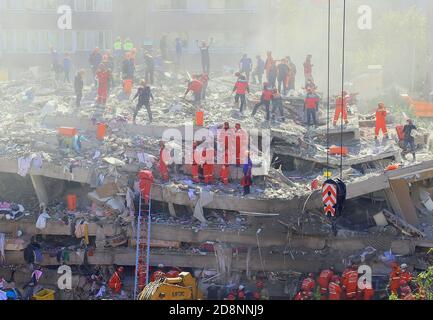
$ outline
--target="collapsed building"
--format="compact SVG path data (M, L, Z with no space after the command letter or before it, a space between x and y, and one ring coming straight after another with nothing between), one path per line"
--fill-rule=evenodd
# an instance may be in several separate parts
M330 266L341 271L350 260L369 264L376 276L388 274L386 261L391 253L419 270L427 268L425 251L433 247L433 229L432 225L433 157L428 150L429 132L420 130L416 139L420 147L415 163L402 158L398 143L392 139L375 144L369 121L360 116L355 104L351 106L350 124L343 129L327 126L326 107L322 107L318 129L312 132L303 126L303 92L295 92L285 99L285 112L289 115L284 123L272 122L270 126L258 118L239 115L230 95L234 77L227 73L211 79L207 100L201 107L205 114L205 128L220 128L224 122L240 123L246 131L270 132L270 164L254 158L254 165L266 168L255 176L252 194L243 197L240 183L243 170L234 167L231 171L231 183L226 186L219 182L209 185L192 183L189 165L177 166L170 172L170 181L166 183L156 177L151 194L152 208L150 240L150 263L152 267L162 264L192 271L204 288L212 278L223 284L253 281L258 275L266 275L269 290L274 297L293 298L301 273L316 272ZM39 252L38 262L47 269L41 284L56 287L58 266L64 263L74 267L74 290L81 290L83 269L92 266L103 266L108 274L113 265L129 267L132 279L136 262L136 218L139 203L133 193L139 171L145 169L154 170L159 153L159 142L166 130L175 128L185 133L185 124L193 121L197 108L181 98L187 77L176 73L161 73L154 91L155 101L152 106L155 121L152 125L131 124L132 104L117 87L113 89L106 109L94 105L96 93L88 86L80 110L73 107L73 93L71 87L57 84L42 68L31 68L21 79L0 84L1 108L0 147L0 232L5 235L1 255L0 275L7 279L13 269L18 284L27 281L25 249L30 245ZM311 182L316 179L320 186L324 170L330 170L335 177L341 176L347 186L347 200L343 214L333 226L323 213L321 190L312 190ZM69 128L84 138L80 147L64 141L58 128ZM328 155L328 144L339 145L341 138L349 153L341 160L339 155ZM250 104L259 99L259 86L251 86L256 95L250 95ZM101 138L99 123L107 129ZM132 288L134 283L130 278L125 287ZM61 298L67 299L68 292L61 292ZM389 166L397 163L395 170L389 170Z

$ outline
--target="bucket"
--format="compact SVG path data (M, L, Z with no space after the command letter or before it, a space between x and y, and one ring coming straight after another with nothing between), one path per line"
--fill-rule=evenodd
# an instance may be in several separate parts
M97 126L97 139L100 140L104 140L106 133L106 125L103 123L99 123Z
M67 198L67 205L68 211L75 212L77 207L77 196L75 195L68 195Z
M48 289L44 289L33 295L33 300L46 300L44 301L51 300L55 300L55 291Z
M197 111L196 114L196 126L203 126L204 124L204 112L202 111Z

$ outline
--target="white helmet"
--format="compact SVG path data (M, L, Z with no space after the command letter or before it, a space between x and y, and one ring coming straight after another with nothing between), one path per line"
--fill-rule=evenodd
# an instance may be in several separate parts
M163 264L159 264L158 267L159 268L164 268L164 265Z
M407 269L408 267L408 265L404 263L405 264L401 264L400 268L403 269Z
M239 290L243 290L245 287L242 285L240 285L239 288Z

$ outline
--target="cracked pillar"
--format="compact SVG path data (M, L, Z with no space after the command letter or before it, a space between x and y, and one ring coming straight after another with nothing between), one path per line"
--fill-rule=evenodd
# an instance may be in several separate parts
M30 176L37 197L40 205L48 205L48 197L45 185L42 176L32 175Z
M399 179L395 180L390 180L390 189L386 190L385 191L389 205L396 214L403 218L407 222L415 226L419 225L419 221L414 203L413 203L409 186L405 179Z

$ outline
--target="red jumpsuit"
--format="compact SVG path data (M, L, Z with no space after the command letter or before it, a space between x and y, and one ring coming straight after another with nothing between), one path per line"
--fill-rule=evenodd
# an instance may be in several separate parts
M401 272L400 267L396 266L398 267L393 267L393 269L391 273L390 274L390 290L392 294L397 294L400 286L401 276Z
M328 300L341 300L342 289L341 289L340 285L334 282L330 282L328 288Z
M203 152L203 156L206 160L209 156L209 163L206 162L203 166L204 183L207 184L212 184L214 181L214 165L212 160L211 162L211 158L213 158L213 150L204 150Z
M314 289L316 284L314 280L311 278L308 278L304 279L301 286L301 290L305 292L312 292Z
M105 105L107 101L108 91L108 81L110 77L110 75L109 71L105 70L101 70L97 71L96 75L98 82L98 88L97 95L98 93L97 103L100 104Z
M388 134L386 123L386 120L387 112L384 108L382 109L378 108L376 112L376 124L375 133L376 139L379 135L380 131L382 131L383 135L387 136Z
M348 123L347 104L347 99L345 96L344 100L340 97L338 97L336 101L336 107L334 119L333 124L336 125L341 115L342 115L343 119L346 124Z
M230 170L229 166L223 165L220 172L221 180L224 184L225 185L229 184Z
M122 284L121 279L117 271L116 271L110 279L108 283L108 287L116 294L118 294L120 293L122 288Z
M169 178L168 169L165 161L167 153L166 154L165 148L160 148L159 168L162 179L166 182L170 179Z
M323 300L326 300L326 295L328 291L328 287L331 280L334 275L333 271L331 270L323 270L320 274L318 279L317 280L318 284L320 288L320 292L322 296Z
M354 270L349 270L344 276L343 274L343 278L342 282L346 292L346 298L350 300L352 300L356 299L358 286L358 272Z
M248 135L246 131L244 131L239 125L237 126L236 127L236 165L239 166L245 163L245 160L243 159L242 158L245 153L248 149Z

